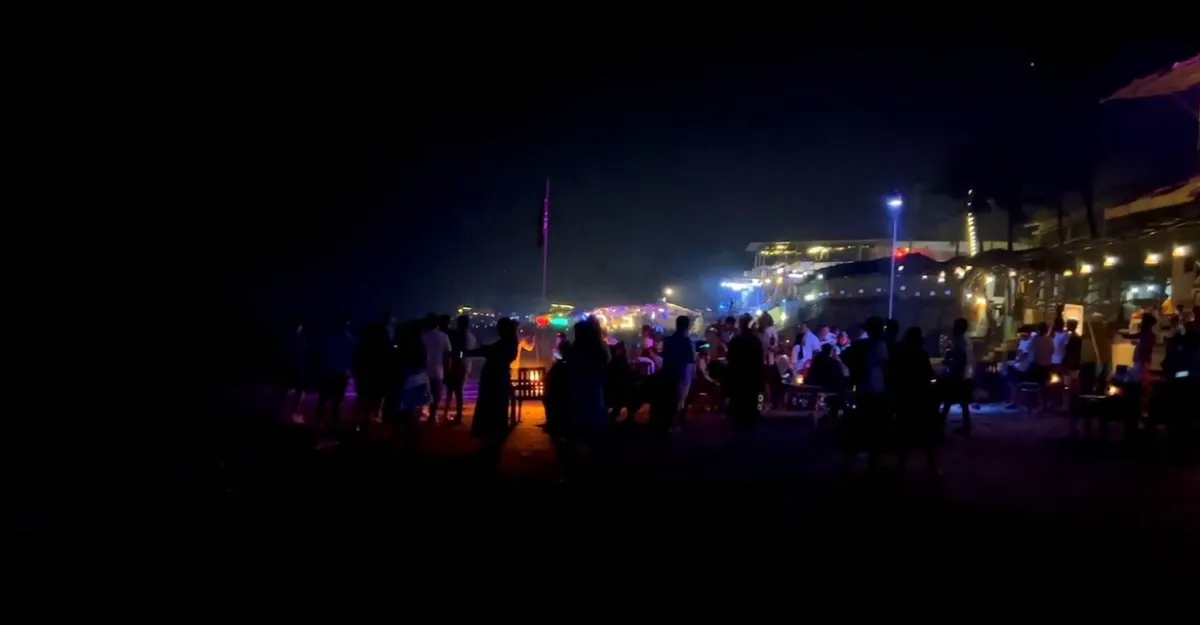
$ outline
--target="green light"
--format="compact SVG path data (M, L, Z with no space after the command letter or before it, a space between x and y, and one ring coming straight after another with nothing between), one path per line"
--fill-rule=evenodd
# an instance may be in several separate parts
M564 317L555 317L550 320L550 325L555 328L566 329L569 325L569 320Z

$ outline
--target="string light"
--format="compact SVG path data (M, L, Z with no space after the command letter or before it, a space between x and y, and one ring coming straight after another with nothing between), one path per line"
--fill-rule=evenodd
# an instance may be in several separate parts
M979 250L973 206L974 190L969 188L967 195L966 205L967 211L966 219L969 255L973 256L978 254Z

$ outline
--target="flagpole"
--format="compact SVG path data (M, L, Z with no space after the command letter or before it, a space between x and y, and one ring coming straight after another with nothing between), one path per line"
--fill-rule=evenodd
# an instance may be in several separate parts
M550 203L550 179L546 178L545 191L543 210L542 237L543 242L542 249L542 302L544 310L549 310L548 304L547 293L548 259L548 234Z

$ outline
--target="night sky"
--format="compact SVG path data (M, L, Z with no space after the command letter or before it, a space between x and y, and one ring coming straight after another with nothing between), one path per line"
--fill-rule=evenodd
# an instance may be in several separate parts
M1152 45L1128 37L1081 49L1076 41L1047 43L1046 37L890 40L740 33L718 37L588 35L531 29L485 39L447 36L432 55L416 40L351 51L268 55L208 84L223 87L200 96L214 111L189 131L199 146L221 146L208 183L196 192L206 206L201 221L181 250L205 290L268 319L319 319L346 310L361 318L389 308L407 316L464 304L509 306L538 298L541 255L535 244L544 180L552 178L549 292L552 299L595 304L654 298L666 284L680 287L684 303L703 294L700 278L744 268L752 258L742 251L750 241L794 238L883 237L888 232L881 198L893 190L937 189L949 148L986 132L1034 138L1076 107L1098 107L1098 98L1138 76L1196 53L1196 44L1164 37ZM1194 139L1195 117L1153 109L1160 104L1122 107L1112 137L1146 145L1145 132L1121 132L1130 118L1149 119L1185 147ZM903 236L932 236L934 217L912 217ZM955 202L928 191L922 201L930 215Z

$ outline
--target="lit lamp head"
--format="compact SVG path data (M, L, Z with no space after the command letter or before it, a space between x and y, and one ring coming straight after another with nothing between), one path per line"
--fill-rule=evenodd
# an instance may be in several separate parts
M895 195L888 198L886 202L887 207L892 211L899 211L903 206L903 201L901 195Z

